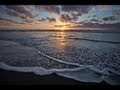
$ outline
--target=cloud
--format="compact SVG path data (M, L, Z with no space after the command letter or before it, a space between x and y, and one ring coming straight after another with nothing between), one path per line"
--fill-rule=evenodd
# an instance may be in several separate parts
M99 22L99 19L93 18L89 21Z
M65 26L63 25L54 25L54 27L60 27L58 28Z
M31 23L38 24L41 22L42 23L50 22L51 23L56 22L56 19L54 18L48 17L44 17L46 18L37 19L33 19L29 18L24 20L24 22L31 24Z
M27 23L33 23L33 19L25 19L24 22Z
M0 20L5 20L6 22L6 19L2 17L0 17Z
M79 16L83 15L79 12L74 12L76 11L70 13L72 14L70 15L75 16Z
M70 22L72 20L72 16L71 18L68 14L62 14L60 17L60 21L65 22Z
M42 9L50 13L60 14L60 8L56 5L35 5L35 9L36 8L41 10Z
M56 19L54 18L46 17L47 20L52 23L52 22L56 22Z
M60 17L60 21L65 22L72 22L77 20L79 18L76 16L71 16L67 14L62 14Z
M66 24L64 25L54 25L54 27L60 27L58 28L63 27L65 26L66 27L72 26L70 24Z
M1 21L5 23L18 24L20 23L15 21L14 21L10 19L5 19L7 18L0 17L0 21ZM1 22L1 24L2 24L2 23Z
M33 11L32 11L30 7L23 5L3 5L5 6L1 8L7 13L5 14L11 16L9 17L13 16L17 18L18 18L18 17L22 19L22 21L18 22L15 23L19 24L23 24L34 23L35 20L36 22L36 18L34 18L38 15ZM32 4L31 7L33 7ZM8 19L8 21L9 21L9 20Z
M87 14L89 11L90 10L94 7L90 5L61 5L61 11L69 13L69 15L67 14L62 14L60 18L60 19L62 22L66 22L77 21L79 16L84 15L82 14Z
M88 10L91 10L93 6L89 5L62 5L61 7L63 8L61 10L65 12L78 12L81 16L82 14L86 14L90 11Z
M79 23L75 23L71 26L69 27L72 28L100 28L103 29L101 28L106 29L119 29L120 27L120 23L108 24L102 24L98 23L86 22L77 22Z
M9 14L10 15L17 16L23 18L27 17L32 18L36 17L38 15L34 13L31 13L33 12L29 10L26 6L22 5L6 5L8 15Z
M9 19L1 17L0 18L0 22L3 22L0 24L4 23L5 24L6 22L6 26L8 24L12 25L10 24L30 24L34 22L35 20L36 19L27 18L20 22Z
M23 14L19 14L19 13L12 10L6 9L6 13L11 16L19 17L23 19L24 19L28 18Z
M102 18L104 21L112 21L117 19L113 16L110 16Z
M44 18L36 20L41 22L48 21Z

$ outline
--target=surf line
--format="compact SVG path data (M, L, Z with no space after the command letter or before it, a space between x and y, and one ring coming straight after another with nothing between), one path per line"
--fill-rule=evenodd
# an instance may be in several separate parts
M64 62L66 61L60 60L55 58L45 54L38 50L34 47L33 47L37 53L42 55L48 58L61 63L72 65L80 66L80 67L84 65L80 65L76 63Z
M106 41L96 40L90 39L78 38L68 38L68 39L81 40L87 41L98 42L106 43L115 44L120 44L120 42L110 41Z

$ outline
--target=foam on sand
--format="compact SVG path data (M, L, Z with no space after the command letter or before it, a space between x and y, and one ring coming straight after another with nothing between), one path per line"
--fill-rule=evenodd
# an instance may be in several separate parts
M0 63L0 68L5 70L9 70L21 72L33 72L38 75L47 75L52 73L52 71L49 71L41 67L16 67L10 66L1 62Z
M118 75L117 78L115 74L115 76L113 75L106 75L99 73L96 72L91 70L91 69L85 67L83 68L79 67L81 68L69 69L51 69L47 70L41 67L16 67L10 66L1 62L0 63L0 68L6 70L11 70L21 72L32 72L36 74L37 75L48 75L53 73L53 72L61 76L67 77L78 81L88 82L92 82L99 83L103 81L103 80L112 85L120 85L120 80L118 79L120 79Z

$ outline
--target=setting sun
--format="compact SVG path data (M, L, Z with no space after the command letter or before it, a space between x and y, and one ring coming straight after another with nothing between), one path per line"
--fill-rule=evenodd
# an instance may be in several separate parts
M61 27L60 30L64 30L63 31L67 29L65 27Z
M61 30L63 31L69 29L67 27L63 26L59 25L61 26L58 26L54 29Z

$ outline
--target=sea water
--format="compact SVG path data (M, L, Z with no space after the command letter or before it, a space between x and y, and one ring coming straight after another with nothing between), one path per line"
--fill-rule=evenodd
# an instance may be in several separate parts
M34 72L35 74L42 75L50 74L54 72L55 73L62 76L85 82L94 82L99 83L103 81L105 81L110 84L115 85L120 84L120 33L113 33L93 32L80 32L76 31L72 32L62 31L8 31L0 31L0 47L4 46L6 45L2 42L8 42L6 47L9 48L11 44L17 44L18 46L31 48L32 52L17 51L18 49L19 51L19 47L16 47L14 51L10 49L6 51L10 53L5 53L4 54L5 50L4 48L0 53L0 68L10 70L25 72ZM30 56L26 54L26 56L24 56L24 53L33 53L30 59L29 58ZM33 55L35 51L37 54ZM18 52L22 54L17 54L17 52Z

